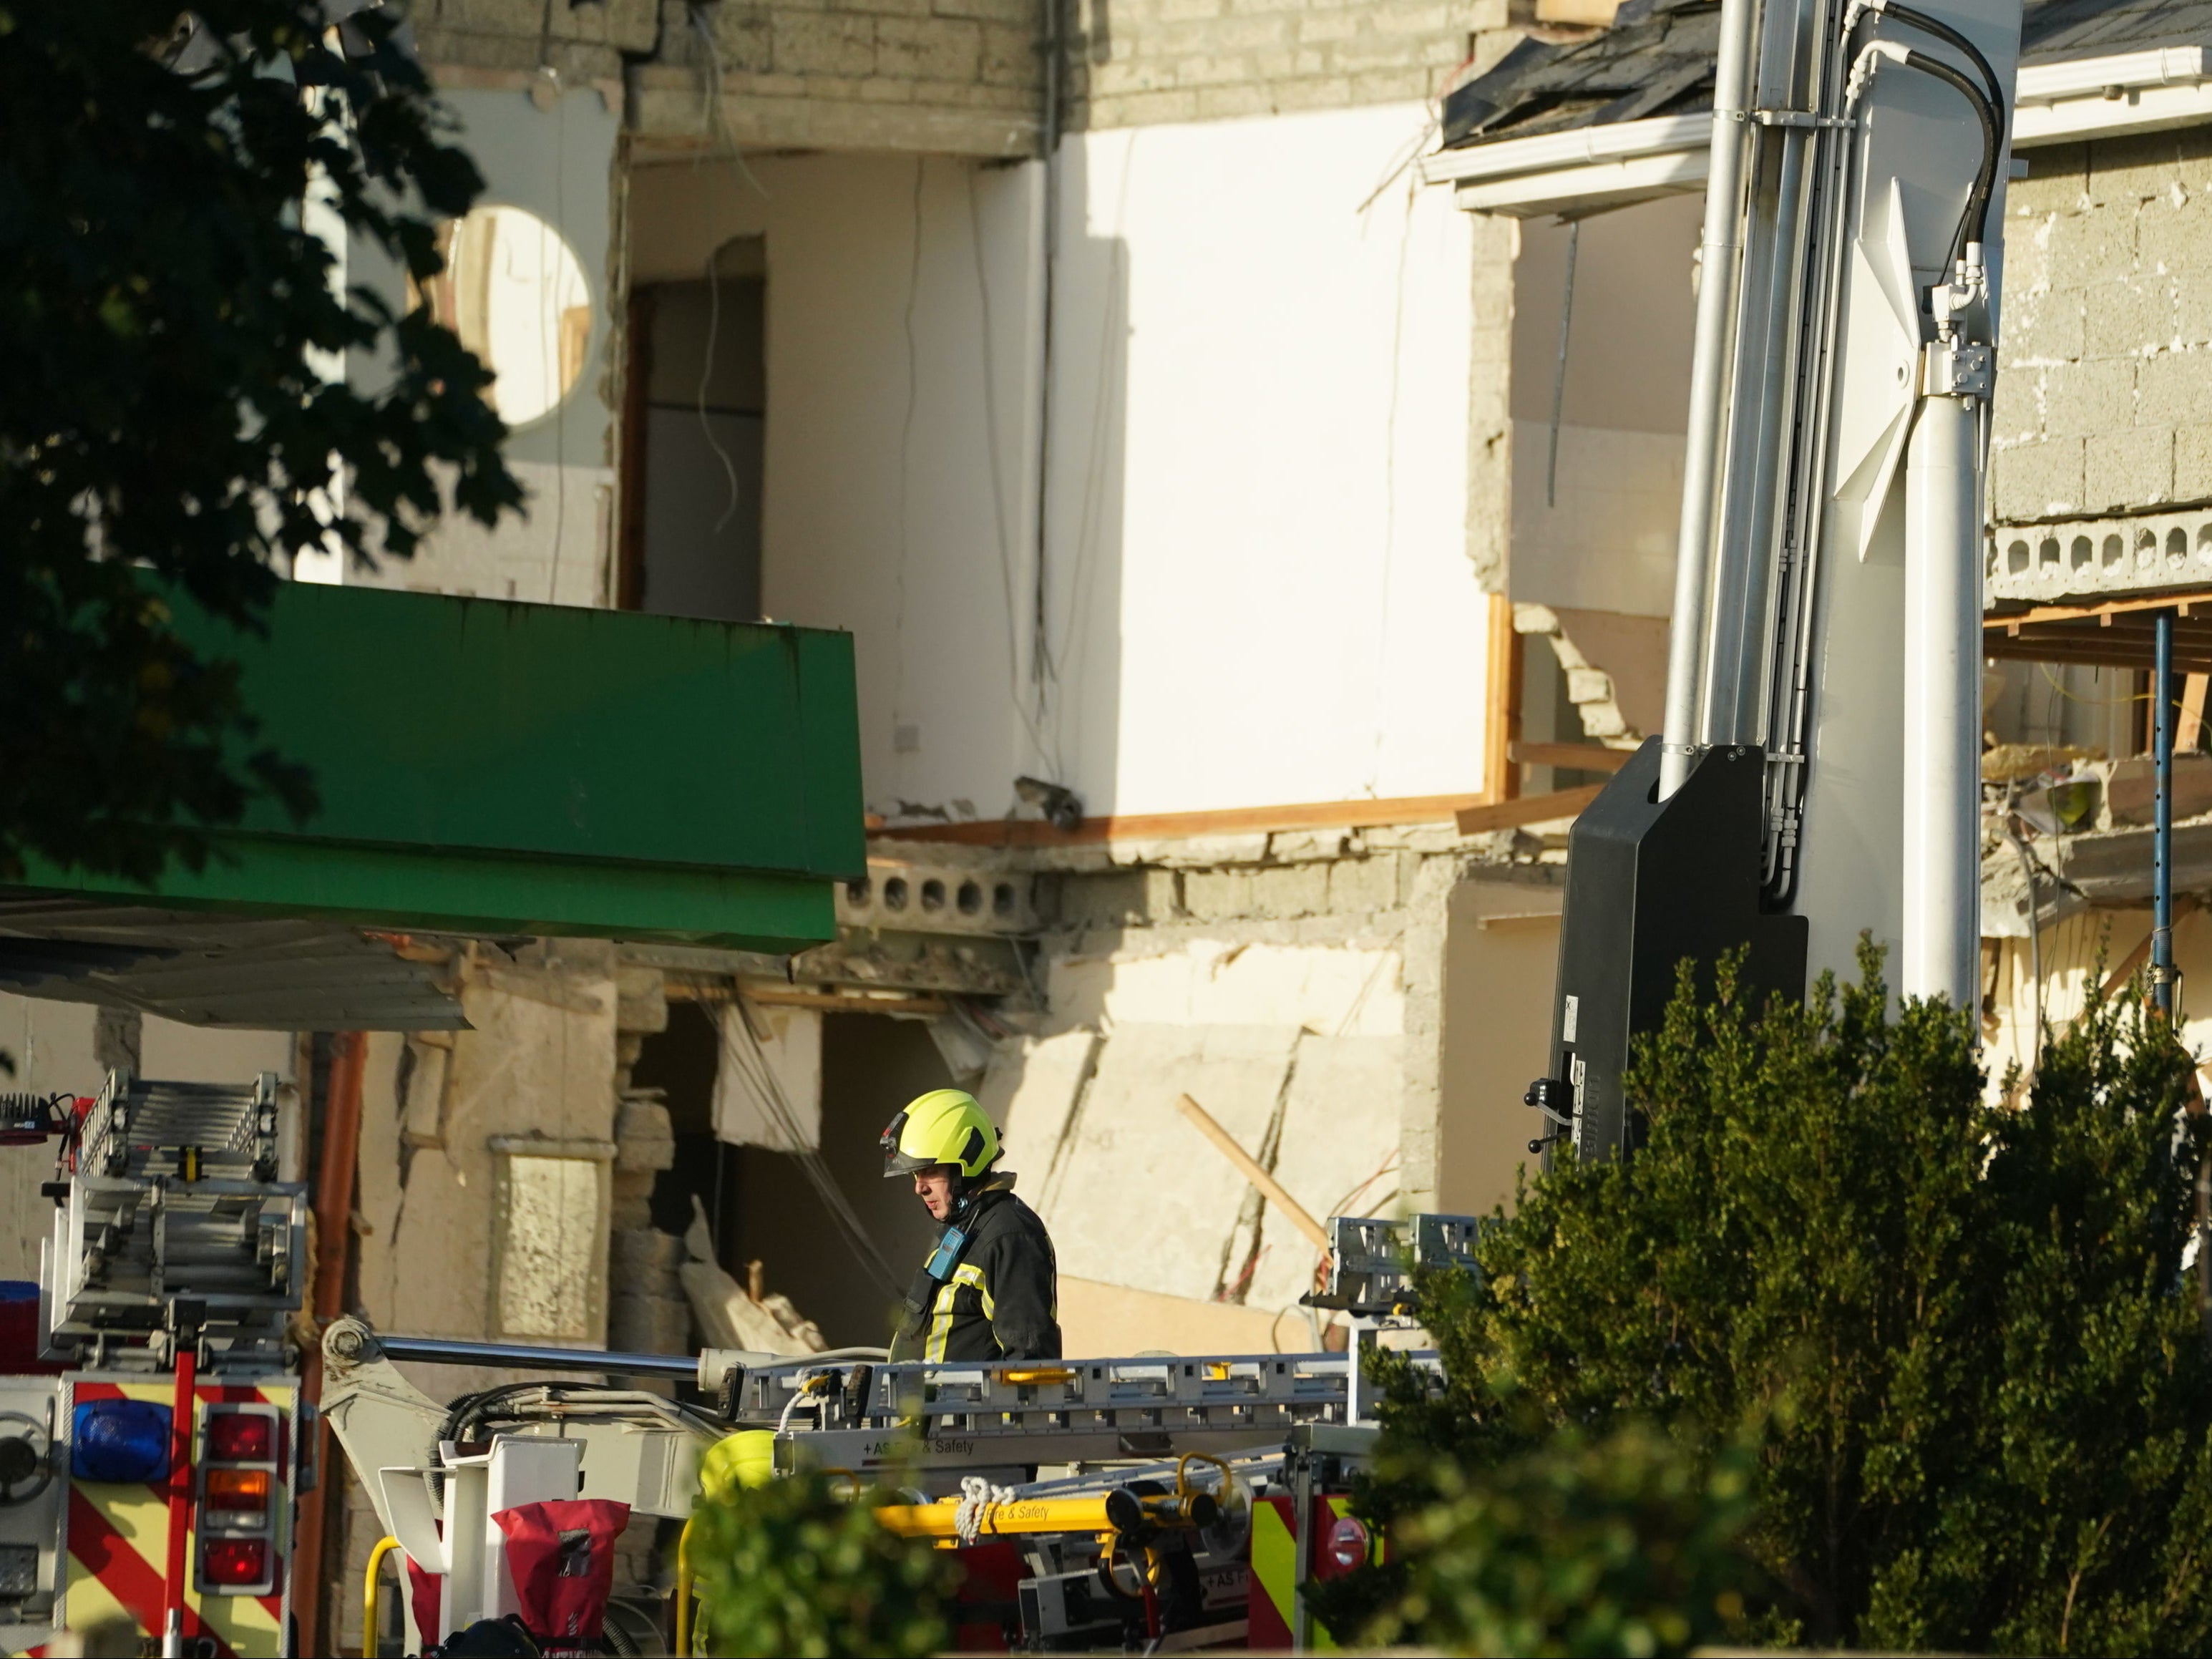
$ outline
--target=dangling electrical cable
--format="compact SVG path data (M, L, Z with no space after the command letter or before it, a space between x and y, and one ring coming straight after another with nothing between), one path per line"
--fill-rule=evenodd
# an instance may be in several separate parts
M1560 325L1559 332L1547 453L1547 508L1556 507L1556 478L1565 388L1568 365L1581 219L1577 218L1570 224L1566 251Z
M742 1080L757 1099L784 1145L779 1149L794 1156L860 1266L894 1298L903 1291L895 1273L816 1149L811 1148L780 1079L764 1054L744 1001L740 998L728 1006L719 1023L720 1053L733 1062Z

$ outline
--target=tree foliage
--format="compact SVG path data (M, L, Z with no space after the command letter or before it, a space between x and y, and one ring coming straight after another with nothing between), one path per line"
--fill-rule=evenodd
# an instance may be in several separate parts
M719 1485L696 1504L690 1551L701 1603L702 1650L718 1655L927 1655L949 1647L960 1572L954 1555L885 1531L871 1512L877 1503L901 1501L871 1490L854 1496L838 1490L849 1480L804 1472L755 1486Z
M174 0L0 0L0 880L21 879L27 858L149 881L173 857L195 867L208 855L207 828L234 822L256 797L274 797L299 817L315 805L312 778L258 741L231 664L198 655L179 636L161 593L179 591L215 617L258 630L280 572L297 550L332 545L406 556L447 501L488 524L521 497L497 453L504 428L481 395L487 371L421 307L402 316L366 287L332 292L332 254L302 217L311 185L360 246L380 249L420 280L439 270L435 222L465 212L482 184L384 13L369 9L331 29L319 0L205 0L182 21ZM375 355L386 371L374 390L325 380L314 363L349 351ZM325 504L334 466L346 475L344 514Z
M1698 1007L1686 980L1660 1035L1639 1049L1629 1092L1650 1126L1648 1145L1626 1164L1565 1164L1529 1184L1480 1240L1480 1285L1442 1286L1430 1322L1445 1356L1449 1392L1431 1401L1395 1375L1381 1474L1364 1498L1379 1516L1414 1516L1440 1500L1439 1464L1473 1490L1563 1432L1601 1437L1620 1423L1659 1423L1711 1458L1749 1433L1759 1446L1741 1547L1766 1583L1747 1612L1770 1636L1865 1648L2188 1653L2212 1649L2212 1370L2197 1297L2183 1265L2206 1125L2184 1109L2191 1061L2140 1004L2097 1001L2045 1048L2021 1109L1987 1108L1967 1018L1939 1004L1910 1003L1893 1018L1870 948L1859 984L1841 992L1825 976L1808 1006L1747 1009L1724 968L1717 1003ZM1446 1566L1414 1547L1393 1572L1370 1571L1338 1613L1346 1629L1392 1609Z

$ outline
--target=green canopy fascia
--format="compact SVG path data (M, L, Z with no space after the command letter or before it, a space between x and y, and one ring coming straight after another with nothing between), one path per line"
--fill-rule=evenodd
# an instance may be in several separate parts
M265 800L215 838L216 855L198 872L175 867L151 888L33 865L23 885L95 900L308 917L388 929L642 939L783 952L834 938L833 882L864 874L865 853L852 636L838 632L289 582L278 592L264 638L240 633L173 599L179 628L201 651L240 662L242 693L267 744L312 769L322 806L304 826Z

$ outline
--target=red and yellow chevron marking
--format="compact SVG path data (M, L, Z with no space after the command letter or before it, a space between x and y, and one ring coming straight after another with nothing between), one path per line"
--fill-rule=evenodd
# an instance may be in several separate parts
M1248 1644L1254 1650L1290 1648L1296 1590L1297 1537L1293 1523L1293 1499L1285 1494L1261 1498L1253 1506L1249 1553L1250 1581ZM1321 1550L1333 1523L1349 1510L1349 1495L1314 1495L1310 1520L1316 1546L1311 1577L1317 1581L1338 1576L1346 1570L1322 1558ZM1316 1620L1310 1623L1309 1650L1317 1652L1340 1651L1327 1629Z
M63 1609L69 1626L81 1629L114 1617L131 1620L143 1636L158 1637L162 1629L169 1500L166 1485L123 1485L72 1481L66 1525L69 1558ZM204 1595L190 1581L185 1590L185 1638L212 1637L219 1659L272 1659L283 1651L288 1598L291 1515L289 1501L276 1504L276 1587L266 1596ZM257 1384L204 1382L195 1389L198 1418L210 1404L270 1404L280 1409L280 1463L287 1468L296 1388L290 1380L273 1379ZM174 1400L174 1383L167 1377L70 1377L64 1406L65 1419L78 1402L131 1398L167 1407ZM187 1550L188 1572L197 1578L197 1550ZM200 1422L194 1422L193 1445L198 1445Z

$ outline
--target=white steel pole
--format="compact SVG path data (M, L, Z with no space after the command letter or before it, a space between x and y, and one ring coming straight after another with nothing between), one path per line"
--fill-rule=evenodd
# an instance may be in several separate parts
M1937 395L1922 400L1908 449L1904 673L1902 993L1911 997L1945 996L1958 1008L1972 1006L1979 936L1980 484L1975 405L1967 397Z
M1721 14L1690 402L1686 437L1686 462L1672 623L1659 797L1666 799L1686 781L1698 737L1702 657L1708 622L1708 583L1713 549L1716 488L1725 426L1723 403L1730 362L1730 337L1735 270L1741 241L1741 168L1746 143L1745 111L1753 38L1759 13L1757 0L1723 0Z

